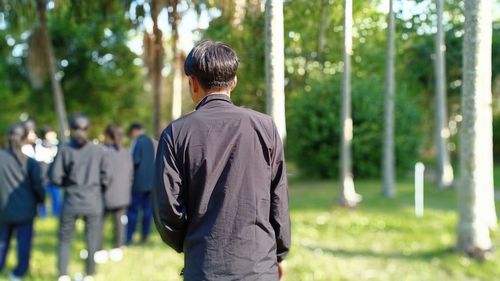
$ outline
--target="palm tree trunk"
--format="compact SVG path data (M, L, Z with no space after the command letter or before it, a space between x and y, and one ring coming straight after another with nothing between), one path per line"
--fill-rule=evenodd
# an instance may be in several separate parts
M330 4L329 4L328 0L324 0L322 1L321 12L321 16L318 34L317 47L317 55L318 61L322 61L323 59L323 54L326 41L326 31L328 30L329 22L330 11L328 8Z
M238 25L242 24L243 20L245 16L246 8L247 4L247 0L234 0L234 14L231 22L234 27L238 26Z
M265 13L266 35L266 54L265 58L266 76L266 101L267 113L271 115L276 125L281 138L284 140L286 136L285 102L284 81L284 39L283 6L282 0L266 0Z
M67 119L67 115L65 106L64 97L63 91L58 77L57 76L56 62L50 37L48 29L46 14L46 4L45 0L37 0L36 2L39 19L40 26L43 39L43 44L42 48L44 48L47 59L53 94L54 98L55 108L59 125L60 131L60 139L61 143L66 143L68 138L69 133Z
M461 140L460 145L461 159L460 172L461 180L459 190L459 214L457 250L475 257L482 257L484 252L492 248L492 243L489 230L496 225L493 182L492 123L491 59L492 49L492 16L493 4L491 0L467 0L465 4L464 40L463 51L463 71L462 106L463 121L461 129Z
M162 83L162 76L161 72L163 67L164 52L162 38L162 32L159 28L158 23L158 17L161 9L161 5L159 0L153 0L152 5L152 9L153 31L154 38L153 45L154 43L153 52L152 71L151 75L152 81L153 103L153 131L156 138L159 138L162 129L161 126L161 117Z
M179 16L177 8L178 1L172 1L172 11L170 15L171 19L172 37L173 66L174 66L172 90L172 107L171 116L172 120L178 119L182 113L182 64L180 56L180 52L178 46L178 38L179 40L178 31Z
M395 167L394 144L394 110L395 68L395 28L394 21L393 0L390 0L390 7L388 15L388 26L387 30L388 40L386 64L386 71L385 108L384 134L383 149L383 194L387 197L393 197L395 194Z
M353 133L353 124L351 114L351 67L352 45L352 0L344 0L344 50L343 57L344 61L343 78L343 85L342 108L341 118L342 122L341 139L341 153L340 196L339 200L340 204L351 207L355 207L361 200L361 196L357 194L355 190L352 172L352 161L351 148Z
M437 12L437 30L435 44L435 65L436 87L436 130L435 134L436 140L438 172L437 179L437 187L444 188L451 186L453 182L453 170L450 161L448 149L448 139L450 134L447 125L447 108L446 85L445 55L446 49L443 28L443 20L444 0L436 0Z

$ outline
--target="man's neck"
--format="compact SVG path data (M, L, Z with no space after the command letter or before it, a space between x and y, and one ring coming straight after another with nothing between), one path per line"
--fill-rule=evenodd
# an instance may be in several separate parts
M228 96L230 96L230 91L226 90L215 90L213 91L207 92L207 94L203 97L205 98L207 96L221 94Z

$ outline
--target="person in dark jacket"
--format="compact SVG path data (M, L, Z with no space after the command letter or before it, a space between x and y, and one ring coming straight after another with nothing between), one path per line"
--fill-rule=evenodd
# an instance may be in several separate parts
M65 190L60 224L58 254L58 261L59 281L70 280L67 269L68 265L71 245L74 236L75 222L78 217L83 217L85 224L85 232L87 248L86 269L86 276L84 280L93 280L92 276L95 272L94 254L99 247L103 209L103 193L111 180L108 159L104 148L87 140L87 131L90 125L90 121L84 114L75 114L70 117L71 141L67 144L61 147L49 171L50 181Z
M131 191L133 176L133 166L132 157L129 151L123 147L123 131L118 125L112 124L106 127L105 132L105 144L107 149L111 171L112 182L106 190L104 195L105 215L109 214L113 217L114 229L113 249L108 252L102 250L96 253L96 261L105 262L108 257L113 261L118 261L122 259L123 253L121 248L125 241L125 229L127 221L126 211L131 199ZM101 250L103 248L101 241Z
M152 215L151 198L151 194L154 172L155 145L153 139L146 135L145 131L142 125L138 123L133 123L129 129L129 135L134 140L132 146L132 155L134 167L134 171L131 202L127 212L128 221L126 242L128 246L132 242L140 210L142 212L141 241L146 243L151 230Z
M171 123L162 133L156 158L155 184L153 190L153 205L155 224L164 242L179 252L184 252L184 280L278 280L283 273L281 263L290 249L290 220L288 202L288 190L284 156L281 139L273 122L269 116L233 105L229 96L237 83L236 73L239 62L235 53L227 44L203 41L190 52L185 61L184 68L189 80L192 99L197 105L195 111Z
M21 150L23 144L27 136L27 132L22 124L16 124L11 127L9 131L9 148L0 152L0 272L4 268L11 238L11 236L16 232L17 248L17 266L11 274L10 280L20 280L28 272L33 232L33 221L36 215L37 209L37 203L43 202L44 196L44 192L39 164L35 160L24 155Z

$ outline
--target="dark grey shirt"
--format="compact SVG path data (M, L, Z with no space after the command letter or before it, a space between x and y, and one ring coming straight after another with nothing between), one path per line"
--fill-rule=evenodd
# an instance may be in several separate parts
M27 222L33 219L36 215L36 203L44 200L44 190L42 185L42 181L39 164L34 159L28 158L26 162L25 166L18 161L9 150L0 150L0 222L5 223L18 223Z
M132 151L132 155L134 166L134 178L132 190L134 192L150 192L153 184L154 168L155 146L154 141L150 137L145 134L143 134L136 139Z
M290 221L288 203L288 189L282 144L274 124L269 116L233 105L228 96L215 93L202 100L195 111L171 123L164 131L160 140L157 155L155 184L153 190L153 202L155 222L163 241L179 252L185 252L185 280L278 280L277 262L284 258L290 248Z
M106 146L112 180L105 192L104 198L105 202L105 208L110 209L121 207L125 207L129 205L131 197L131 191L133 176L133 163L131 154L128 150L123 148L119 150L113 146Z
M99 214L103 212L103 193L105 189L109 184L111 180L110 170L107 156L105 150L102 146L93 144L90 141L81 147L72 140L70 143L61 147L49 171L49 177L51 182L65 190L64 194L63 211L66 212L80 214Z

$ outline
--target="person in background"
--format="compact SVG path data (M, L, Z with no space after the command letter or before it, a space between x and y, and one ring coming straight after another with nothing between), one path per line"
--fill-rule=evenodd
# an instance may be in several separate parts
M134 171L132 190L132 197L130 205L127 212L128 221L126 242L128 246L132 243L138 217L140 211L142 211L142 233L141 241L146 243L151 230L152 215L151 202L151 191L153 182L154 170L155 145L153 139L146 135L145 131L142 125L138 123L133 123L129 128L128 132L133 141L131 150L133 159Z
M36 148L38 140L38 138L36 134L36 124L33 119L28 119L22 123L27 134L26 140L22 147L22 153L28 157L35 159L36 159Z
M22 146L27 137L27 132L22 124L16 124L11 127L8 133L8 148L0 152L0 271L2 271L5 265L10 243L11 237L15 232L17 243L17 266L10 276L10 280L14 281L21 280L23 276L28 272L33 233L33 222L36 215L36 207L38 202L42 202L44 198L44 189L43 189L39 164L33 159L26 156L22 153Z
M87 139L87 132L91 122L84 114L73 114L69 120L71 139L69 143L61 147L49 170L49 178L51 182L64 190L64 197L60 223L57 267L59 275L58 281L67 281L71 280L67 270L70 257L70 251L77 218L82 217L85 222L85 236L87 249L86 262L86 275L83 280L93 280L96 269L94 254L98 249L101 238L101 226L103 210L103 193L111 181L107 152L102 146L94 144Z
M109 252L103 250L103 242L101 242L100 251L96 252L95 257L97 263L104 263L108 258L113 261L117 261L121 260L123 256L122 247L125 241L125 228L127 224L127 220L126 211L131 199L131 190L134 171L132 157L129 151L123 147L123 131L118 125L112 124L105 129L105 145L107 149L110 167L111 176L113 180L106 190L104 196L104 201L105 211L103 221L106 215L110 214L113 219L114 232L113 247Z
M41 139L37 141L35 148L35 159L40 163L42 171L42 176L44 184L46 191L50 196L51 202L51 212L53 216L59 216L61 211L62 204L61 200L62 194L61 190L55 185L49 182L47 176L47 172L50 165L54 159L57 154L58 148L59 143L57 138L57 134L50 126L45 126L40 132ZM44 203L42 203L39 208L39 212L40 216L44 217L48 214Z

